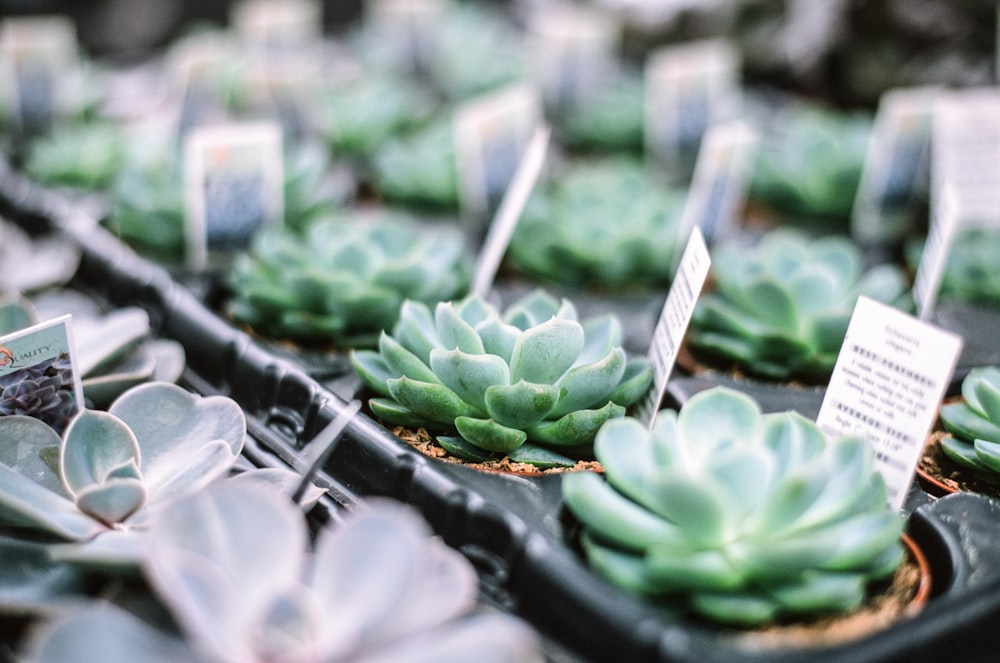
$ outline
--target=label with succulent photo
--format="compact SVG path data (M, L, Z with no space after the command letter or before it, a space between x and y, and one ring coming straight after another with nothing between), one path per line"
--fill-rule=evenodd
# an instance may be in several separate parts
M496 210L512 180L533 133L542 121L541 100L533 88L522 83L511 86L464 103L454 113L456 168L459 178L459 191L463 213L472 222L485 223ZM476 228L474 234L481 235L481 229Z
M0 98L4 99L8 120L26 131L40 131L51 127L57 119L70 113L81 104L78 51L74 23L65 17L19 17L5 19L0 29Z
M711 39L683 45L662 47L648 57L645 67L644 133L647 153L664 167L674 181L683 181L691 177L704 134L713 124L738 117L740 103L739 80L739 59L736 49L727 40Z
M903 311L863 296L858 299L816 421L826 434L863 436L873 445L875 466L885 481L888 505L897 510L903 505L925 441L938 414L938 407L948 386L963 344L962 337L923 322Z
M261 227L281 225L284 217L282 136L279 124L267 122L204 127L193 130L185 140L184 165L185 208L188 265L197 269L206 266L210 252L243 249Z
M0 416L13 415L27 415L41 420L61 434L70 421L83 407L84 401L81 376L78 369L74 350L70 315L67 315L0 337Z
M890 90L880 100L852 213L851 230L855 239L864 242L890 242L898 240L910 229L917 204L929 189L929 159L934 100L938 92L934 87Z

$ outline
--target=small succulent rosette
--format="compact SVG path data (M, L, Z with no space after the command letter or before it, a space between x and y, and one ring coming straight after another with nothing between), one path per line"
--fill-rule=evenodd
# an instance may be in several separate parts
M50 131L32 140L27 146L23 166L26 173L34 180L47 185L94 191L106 190L113 184L125 162L126 154L126 134L119 126L107 121L94 121L61 124Z
M371 161L371 185L382 199L389 203L444 212L456 212L459 207L459 192L453 129L450 117L440 117L412 131L398 135L384 142L374 154Z
M556 177L540 186L531 196L512 238L509 250L510 264L536 278L580 288L619 290L664 285L670 282L679 245L678 221L686 199L686 192L669 186L639 161L625 157L607 157L582 160L574 163Z
M699 299L686 340L695 357L713 366L735 367L752 376L773 381L799 380L814 383L825 383L832 372L858 297L863 295L888 304L909 307L907 279L901 269L888 263L865 269L860 250L847 237L835 236L812 238L797 230L777 229L766 233L753 248L736 239L713 248L711 275L713 288Z
M975 227L961 230L957 233L950 246L947 261L941 279L938 295L938 300L957 302L992 309L1000 309L1000 265L997 260L1000 250L1000 231L984 227ZM914 269L918 269L924 245L924 237L907 245L906 256L908 264Z
M944 404L940 409L940 419L945 429L952 435L940 438L941 448L945 455L966 470L970 470L972 475L1000 485L1000 368L993 366L974 367L963 380L961 388L962 401Z
M787 617L848 611L864 602L869 582L891 576L904 558L901 517L887 506L885 481L873 466L873 450L861 437L828 437L814 424L795 412L763 414L753 398L728 388L718 387L696 394L679 411L661 410L651 431L632 417L607 422L600 430L594 447L606 473L581 472L565 476L561 484L566 505L582 525L581 543L590 566L617 586L651 600L728 624L752 625Z
M640 72L621 67L602 85L583 91L582 98L558 109L558 119L555 126L560 141L571 149L585 152L612 151L638 154L643 150L644 132L644 82Z
M228 306L231 316L264 335L311 345L333 345L337 347L374 347L380 333L395 324L402 302L407 299L432 303L464 295L467 291L470 272L463 235L456 225L423 223L403 213L386 211L361 214L345 212L312 224L303 235L284 229L267 230L256 238L248 252L236 258L228 280L233 293Z
M831 226L845 228L850 216L860 179L872 126L872 119L869 115L851 114L796 102L779 109L766 117L748 194L749 199L762 204L783 218L803 224L813 221Z
M580 322L573 304L536 289L501 312L478 296L437 304L434 309L416 302L405 302L393 332L381 334L378 351L355 351L351 359L362 380L379 395L369 401L372 412L385 423L438 432L437 442L457 457L479 463L505 454L514 462L528 462L540 467L573 466L577 457L591 453L594 434L605 421L625 415L626 408L644 395L652 380L652 369L646 357L629 359L621 345L622 328L617 318L609 314Z

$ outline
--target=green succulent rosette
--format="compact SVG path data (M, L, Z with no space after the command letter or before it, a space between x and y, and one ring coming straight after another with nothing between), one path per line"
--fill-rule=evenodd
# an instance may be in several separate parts
M582 160L536 189L530 198L511 240L509 255L512 265L536 278L578 287L614 288L661 285L671 281L673 260L678 250L678 222L687 192L669 187L638 161L624 157Z
M107 226L128 244L157 259L170 263L182 263L186 251L184 187L181 168L171 148L149 150L133 155L112 189L113 203L111 212L106 221ZM332 175L331 165L325 149L315 144L303 144L285 150L284 175L284 225L292 229L302 229L314 220L330 213L350 196L349 190Z
M997 260L1000 250L1000 231L987 228L970 228L958 232L951 244L938 292L938 298L992 308L1000 308L1000 265ZM906 255L908 264L915 270L919 265L924 245L923 239L907 244Z
M444 211L457 211L459 204L459 194L454 140L452 124L449 114L413 131L386 141L374 155L371 162L372 185L379 196L384 200L391 203Z
M121 128L109 122L95 121L83 123L64 123L32 140L27 147L24 162L24 170L33 179L44 184L90 190L101 190L109 188L118 175L126 157L126 138Z
M608 421L596 436L595 451L604 468L604 477L587 471L564 476L561 486L566 506L582 524L582 545L590 566L613 583L637 595L725 623L751 625L791 616L849 611L864 601L868 582L890 576L902 561L901 517L887 506L885 481L873 466L872 447L861 437L828 438L816 425L794 412L763 414L755 400L734 390L718 387L695 395L678 411L659 411L651 431L631 417Z
M711 268L714 288L698 300L686 341L697 357L713 365L735 366L753 376L782 381L797 379L815 383L829 380L858 296L866 296L889 305L908 306L908 285L901 268L888 264L865 269L860 251L847 237L829 236L814 239L796 230L778 229L765 234L754 248L735 240L714 247Z
M378 350L352 352L352 363L363 381L379 395L369 401L373 413L388 424L424 428L439 433L438 442L455 456L478 462L506 454L513 460L543 466L575 464L574 455L589 452L595 433L606 420L623 416L627 407L644 395L652 379L652 367L644 357L628 359L621 345L621 323L611 314L580 322L573 304L536 289L501 312L478 296L438 304L433 308L410 300L404 303L393 332L380 335Z
M964 468L973 471L976 476L1000 484L1000 368L992 366L974 367L963 380L961 388L962 401L944 404L940 410L940 419L945 429L953 435L940 438L941 449L951 459Z
M645 119L644 112L644 86L641 74L628 70L622 70L616 74L608 84L597 89L589 90L575 103L559 109L555 128L562 143L571 148L584 151L628 151L638 154L643 148Z
M268 229L258 235L247 253L237 257L228 280L233 293L228 306L231 316L264 335L309 344L333 344L340 347L374 347L381 331L393 327L404 299L432 303L464 295L468 288L469 272L463 237L457 226L430 226L402 213L361 214L344 211L311 224L302 234L286 229Z
M752 172L748 195L750 199L764 204L784 217L804 223L814 220L822 223L844 226L850 217L860 179L872 126L872 117L858 113L853 114L801 104L792 104L780 110L766 122L757 151L755 166Z

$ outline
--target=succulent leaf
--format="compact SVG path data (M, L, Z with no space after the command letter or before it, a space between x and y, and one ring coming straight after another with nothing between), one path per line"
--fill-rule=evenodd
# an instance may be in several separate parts
M511 452L521 446L527 438L526 432L516 428L505 426L492 419L483 419L465 416L459 416L454 419L454 425L461 438L482 449L492 452L504 454Z
M583 348L584 336L582 326L574 320L567 320L554 317L549 320L525 330L519 337L512 351L510 362L511 381L523 380L538 383L554 383L573 365Z
M970 370L961 385L962 401L944 404L940 409L939 414L944 427L952 435L942 438L940 446L947 456L961 466L982 472L988 477L1000 471L1000 386L1000 368L993 366L979 366Z
M523 379L513 384L499 384L489 385L484 391L486 411L496 421L505 426L522 429L535 425L547 417L553 410L559 395L559 388L554 385L527 382Z
M412 377L426 381L438 380L467 402L496 417L486 404L487 389L501 385L506 386L510 383L510 374L507 362L500 357L490 354L469 354L457 349L449 350L435 348L430 355L430 370L426 371L426 365L420 365L429 376L407 374ZM548 412L549 406L542 415Z
M387 384L392 398L422 418L442 424L451 424L458 416L475 416L480 413L474 406L465 402L454 392L441 384L417 381L404 376L400 378L389 380Z
M84 410L71 423L65 433L60 462L60 469L64 484L73 497L90 488L102 485L115 475L121 476L124 467L129 469L128 478L141 479L138 468L141 461L139 445L131 429L116 416L103 412Z

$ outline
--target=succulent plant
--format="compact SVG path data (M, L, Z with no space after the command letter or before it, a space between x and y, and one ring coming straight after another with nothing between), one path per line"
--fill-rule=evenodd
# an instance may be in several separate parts
M292 663L306 661L372 663L390 661L409 663L485 661L529 663L544 660L537 635L520 621L499 613L469 614L475 606L478 579L472 566L461 555L445 546L410 507L387 501L361 502L335 526L322 528L311 547L303 516L280 494L260 487L224 482L172 504L153 521L144 567L152 585L181 631L158 628L112 605L89 607L47 626L31 644L30 658L39 663L85 663L103 660L142 660L151 663L190 661L197 663ZM95 644L93 633L103 635Z
M125 160L125 137L120 127L110 123L97 121L88 123L68 123L59 125L51 131L32 140L27 149L24 164L25 172L35 180L45 184L91 190L102 190L108 188L116 178Z
M639 285L661 285L669 282L672 275L673 260L678 250L678 219L685 200L685 192L670 188L638 161L623 157L590 159L573 164L567 170L534 190L516 228L509 247L509 256L513 265L535 277L579 287L618 288Z
M814 424L795 412L763 414L753 398L728 388L718 387L694 395L679 411L661 410L651 431L632 417L610 421L599 430L595 446L607 480L589 471L567 475L561 484L565 503L583 526L582 542L589 564L613 583L629 591L724 622L754 624L790 615L849 610L864 601L867 582L890 575L903 559L900 516L887 506L885 481L873 467L873 452L867 441L859 437L828 437Z
M418 129L395 137L385 142L372 158L372 186L385 201L411 206L451 212L458 210L459 196L453 130L450 118L441 117Z
M763 203L793 221L807 222L813 219L842 226L850 217L864 162L873 121L869 115L843 113L800 103L792 103L778 110L765 122L750 183L749 198Z
M182 261L186 248L184 219L185 209L181 165L174 160L172 147L154 146L132 156L112 190L113 208L106 222L109 228L129 244L160 260L176 263ZM314 220L328 213L349 197L349 187L331 174L331 165L324 148L310 143L286 149L284 164L284 225L289 228L302 229Z
M556 129L562 142L573 149L600 151L614 150L638 153L643 149L644 131L644 85L641 75L631 70L621 70L605 85L590 91L575 103L560 108Z
M940 409L940 418L943 425L952 435L941 438L941 448L947 456L964 467L975 471L984 478L1000 482L1000 368L992 366L980 366L972 369L962 381L961 392L963 398L960 402L946 403Z
M715 288L699 299L687 338L694 353L715 363L728 362L756 376L776 380L800 379L820 383L829 379L858 297L862 295L901 307L909 305L907 283L902 271L894 265L878 265L865 271L860 251L847 237L833 236L813 238L792 229L775 229L764 235L753 249L735 240L714 247L711 272Z
M468 285L468 267L462 234L456 226L429 226L401 213L384 211L372 214L341 213L338 217L320 220L301 235L283 229L264 232L254 240L249 252L236 258L229 280L233 295L228 307L233 317L265 335L309 343L333 343L341 347L374 346L380 332L393 326L404 298L431 303L464 295Z
M957 233L952 241L938 291L938 298L992 308L1000 308L1000 271L997 267L996 255L1000 248L1000 232L987 228L967 228ZM922 239L906 244L907 262L915 269L919 265L924 243Z
M580 322L573 304L536 289L501 312L478 296L437 304L433 311L422 303L405 301L392 334L382 333L378 350L354 351L351 360L363 381L380 395L370 400L371 410L385 422L448 433L436 439L451 454L477 461L506 453L514 460L539 464L574 464L567 456L590 447L597 430L604 421L624 415L626 409L646 392L653 375L647 358L628 359L620 344L622 328L618 319L611 314Z
M145 527L151 512L175 498L198 490L229 472L244 443L246 424L244 413L233 400L221 396L199 397L169 383L147 383L131 389L116 400L106 412L83 409L72 420L62 436L37 418L22 415L0 416L0 480L0 524L42 532L62 540L97 546L99 559L114 564L123 556L126 563L133 563L137 548L134 534ZM99 547L105 544L112 546L108 551Z

